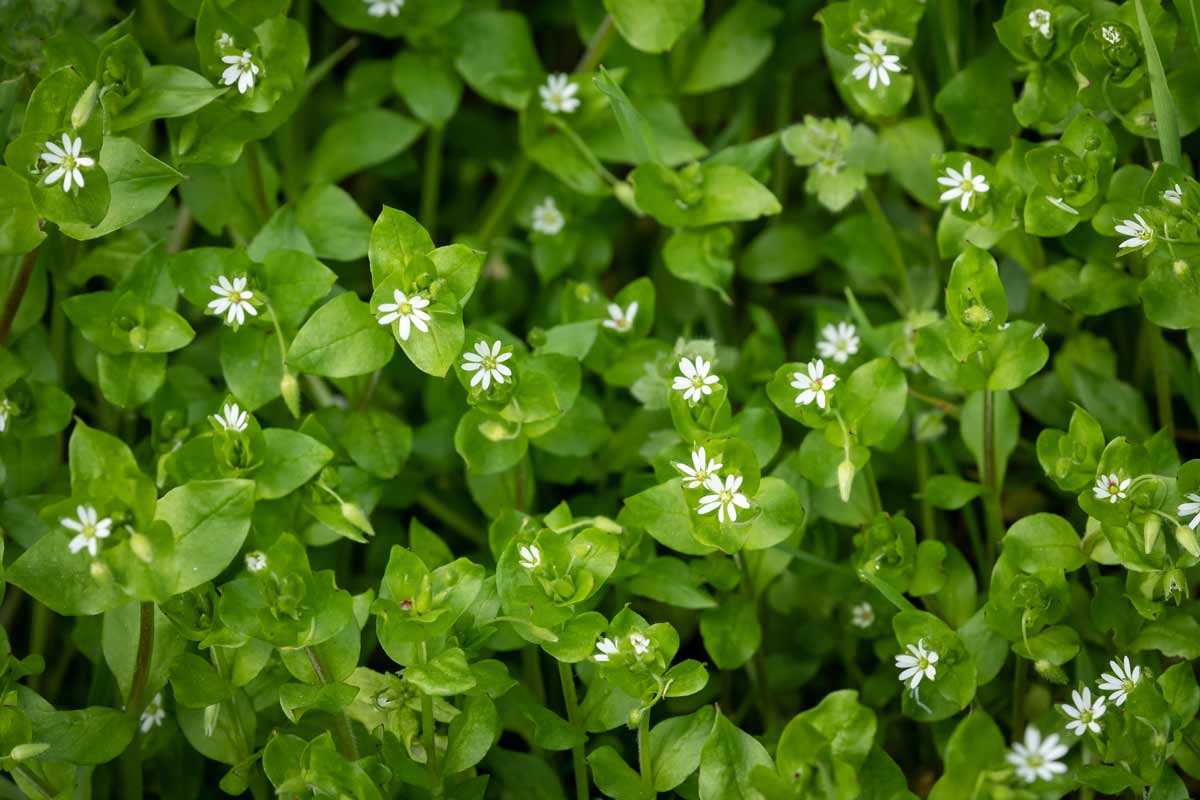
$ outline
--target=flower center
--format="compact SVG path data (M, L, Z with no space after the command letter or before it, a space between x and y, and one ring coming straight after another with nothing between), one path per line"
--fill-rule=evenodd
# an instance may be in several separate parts
M1030 755L1027 759L1028 766L1035 769L1041 766L1044 762L1043 756L1035 753Z
M722 489L719 493L719 498L723 505L727 505L731 504L733 499L733 494L731 490Z
M236 291L230 293L228 297L229 301L233 304L239 304L245 301L242 294L243 293Z
M877 53L872 53L870 57L870 63L875 67L879 67L883 64L883 59L881 55Z
M408 315L412 314L413 308L410 302L400 303L398 308L399 312L403 315Z
M811 389L815 391L823 391L825 388L823 384L823 378L815 378L811 380Z
M1119 483L1111 482L1108 485L1108 491L1110 495L1116 495L1120 493Z
M704 383L703 379L698 374L690 379L692 386L696 388L701 388Z
M960 190L965 194L973 194L975 190L974 183L970 180L964 179L960 185Z
M494 358L490 356L485 356L482 360L483 369L491 371L496 369L496 362Z
M922 671L926 670L930 665L927 657L920 657L917 662L918 670Z

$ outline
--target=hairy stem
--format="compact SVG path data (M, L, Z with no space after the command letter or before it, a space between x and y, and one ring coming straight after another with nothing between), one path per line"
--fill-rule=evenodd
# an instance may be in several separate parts
M658 796L654 789L654 783L649 731L650 717L650 708L642 711L638 726L638 741L639 763L643 787L645 794L650 797Z
M930 469L928 445L922 441L918 441L915 446L915 457L919 489L921 493L920 508L920 514L922 529L922 537L930 539L937 539L936 520L933 507L926 495L926 491L930 477Z
M1028 675L1029 662L1019 656L1014 656L1016 660L1014 677L1012 701L1012 713L1010 734L1013 740L1019 740L1022 735L1025 723L1024 706L1024 699Z
M359 752L350 722L344 711L340 710L334 714L335 728L334 732L339 751L348 761L356 761L359 757ZM331 683L328 672L315 650L311 647L304 647L305 653L314 672L319 681L323 686Z
M746 666L757 693L756 703L765 732L769 731L777 724L775 703L771 700L766 663L766 633L763 629L761 642L754 654L752 662ZM734 554L735 562L742 574L741 589L753 607L761 629L763 620L757 596L754 590L753 580L743 554L739 552Z
M16 316L28 287L37 258L38 250L34 249L23 256L18 269L16 277L9 291L0 320L0 348L7 343Z
M994 419L994 393L990 390L984 390L983 406L982 479L987 492L984 496L985 522L987 533L986 549L988 570L983 575L990 575L990 566L995 560L995 550L1004 534L1004 527L1001 503L1002 486L999 478L996 461Z
M436 229L442 166L444 132L441 127L431 127L427 130L420 205L420 220L432 238L436 239Z
M434 800L441 800L444 795L444 787L437 757L433 695L423 694L421 704L421 713L422 721L421 725L423 746L426 752L426 764L428 775L430 793ZM422 641L419 646L419 663L424 664L428 662L428 642Z
M139 635L134 668L128 698L126 704L126 711L134 715L139 715L144 707L144 695L152 660L155 630L155 607L152 601L142 601L139 606Z
M1169 436L1174 437L1175 428L1173 415L1172 398L1166 343L1162 329L1146 320L1146 334L1149 340L1150 353L1155 391L1157 413L1160 426L1166 430Z
M560 661L557 664L568 720L573 727L582 731L582 725L579 719L578 697L573 674L570 665ZM585 744L582 742L572 747L572 757L577 800L589 800L589 782L585 754Z

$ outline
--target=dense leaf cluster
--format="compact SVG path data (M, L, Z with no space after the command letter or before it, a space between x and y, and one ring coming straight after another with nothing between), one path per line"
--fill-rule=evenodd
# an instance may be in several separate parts
M1200 190L1186 145L1200 123L1200 7L1195 0L986 0L589 0L507 3L490 0L17 0L0 5L0 556L0 797L93 797L580 798L709 800L1125 797L1186 798L1200 790L1200 620L1189 593L1200 572L1200 370Z

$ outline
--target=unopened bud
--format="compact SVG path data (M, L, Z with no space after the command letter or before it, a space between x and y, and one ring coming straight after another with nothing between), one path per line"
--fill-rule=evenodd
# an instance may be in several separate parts
M845 460L838 465L837 473L839 492L841 499L844 503L849 501L856 470L854 465L850 460Z
M1176 540L1180 547L1194 557L1200 558L1200 543L1198 543L1196 534L1194 530L1188 526L1181 525L1176 527L1175 536Z
M89 570L92 577L98 584L105 585L111 584L113 577L111 571L103 561L93 560L90 565Z
M342 516L355 527L367 534L371 536L375 535L373 528L367 516L359 506L355 504L347 502L342 502L340 508Z
M593 519L592 524L595 528L610 534L621 534L623 530L622 526L617 523L613 520L604 516L598 516Z
M1144 553L1149 554L1153 549L1157 541L1160 531L1162 523L1160 518L1156 515L1152 514L1146 520L1143 527L1143 539Z
M137 532L133 532L129 539L130 548L136 557L145 563L150 563L153 558L153 547L151 542L147 536Z
M89 121L93 110L99 97L100 85L98 81L93 81L85 90L78 100L72 111L71 118L71 127L77 131L83 128Z
M297 419L300 415L300 389L298 379L290 370L285 368L283 376L280 383L280 391L286 405L291 414Z
M1057 684L1064 685L1068 683L1068 679L1065 673L1061 668L1049 661L1044 659L1039 659L1034 662L1035 671L1044 679Z
M138 324L129 331L129 343L132 349L139 352L145 351L148 339L148 334L145 328Z
M632 212L639 216L644 214L637 205L633 188L628 182L617 182L613 187L614 195L618 201Z
M990 323L993 318L991 311L986 307L979 304L972 304L963 313L963 320L968 327L977 328L982 327Z
M34 758L50 749L50 744L46 743L26 743L15 746L10 753L10 757L16 761L20 761Z

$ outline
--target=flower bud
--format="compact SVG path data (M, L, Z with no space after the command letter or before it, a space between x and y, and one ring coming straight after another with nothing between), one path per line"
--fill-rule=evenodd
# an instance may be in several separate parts
M628 719L628 723L631 728L635 727L639 725L644 714L644 709L641 707L636 707L629 712Z
M136 351L141 352L145 350L147 345L148 337L146 329L142 325L137 325L130 330L128 335L129 343L132 349Z
M1194 557L1200 558L1200 543L1198 543L1196 534L1194 530L1188 526L1184 525L1180 525L1176 527L1175 536L1176 540L1180 547Z
M613 188L614 195L619 202L635 214L641 216L642 212L637 205L633 188L629 183L622 181L615 184Z
M1144 553L1148 554L1152 552L1157 541L1160 531L1162 523L1161 519L1155 514L1151 514L1147 518L1143 526L1143 541Z
M1164 599L1174 601L1177 605L1188 596L1188 586L1186 577L1181 569L1174 568L1168 570L1163 573L1163 585Z
M975 328L980 328L989 324L993 318L992 312L986 307L977 303L969 306L963 313L963 321L968 327Z
M113 579L112 573L108 566L102 561L95 560L91 562L89 569L92 577L99 585L108 585L112 583Z
M93 81L85 90L73 108L71 115L71 127L77 131L83 128L89 121L93 110L99 97L100 85L97 81Z
M1044 679L1057 684L1064 685L1068 683L1068 678L1063 670L1049 661L1044 659L1039 659L1034 662L1035 671Z
M153 558L153 547L149 538L138 532L133 532L130 536L129 540L130 548L136 557L145 563L150 563Z
M48 743L26 743L15 746L10 753L10 758L16 761L20 761L34 758L51 748Z
M604 532L612 534L619 534L623 533L623 527L610 518L603 516L598 516L593 519L592 524L594 527Z
M375 535L373 528L367 516L359 506L355 504L347 502L342 502L340 506L340 510L343 517L355 527L371 536Z
M293 416L297 418L300 416L300 391L298 379L289 369L285 369L280 385L281 394L287 407Z
M843 503L849 501L856 470L854 465L850 460L845 460L839 464L837 471L837 476L840 497Z

